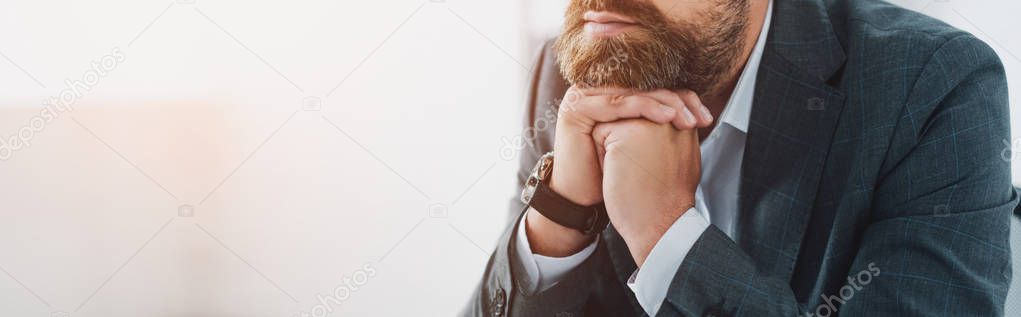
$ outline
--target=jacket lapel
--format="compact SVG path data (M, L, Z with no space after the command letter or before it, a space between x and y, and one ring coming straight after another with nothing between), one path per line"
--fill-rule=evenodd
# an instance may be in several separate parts
M742 166L738 218L735 238L743 249L756 260L764 274L785 279L791 276L816 196L831 141L843 104L844 94L826 83L843 65L845 56L824 8L820 2L812 0L774 0L774 14L758 74Z

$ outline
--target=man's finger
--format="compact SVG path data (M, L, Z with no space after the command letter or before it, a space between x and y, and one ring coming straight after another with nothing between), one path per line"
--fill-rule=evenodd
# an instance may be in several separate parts
M698 127L702 128L710 126L714 119L708 108L704 104L696 93L686 89L675 92L677 96L684 101L690 112L694 114L698 121Z
M636 95L647 96L675 108L678 114L672 122L675 128L682 130L698 127L706 127L712 124L711 118L707 121L697 112L693 111L698 105L692 106L677 93L664 89L660 89L651 91L641 92Z
M615 126L620 124L612 121L611 123L602 123L595 126L592 133L593 141L597 148L597 152L601 162L605 154L606 149L605 148L606 139Z
M639 93L641 92L633 89L622 88L616 87L583 87L573 86L569 89L572 89L586 96L611 95L616 95L629 96Z
M653 99L663 104L674 108L677 113L672 122L675 127L680 130L695 128L696 127L701 128L711 126L714 118L695 93L689 90L683 90L676 92L664 89L648 91L640 91L629 89L613 87L590 87L586 88L572 87L573 92L578 96L586 96L590 97L601 96L645 96ZM658 123L663 123L658 121L654 120Z
M651 98L644 96L599 95L580 98L574 102L561 107L562 116L572 116L590 125L598 123L615 121L623 119L642 118L658 123L664 123L671 122L677 115L677 110L673 107L661 103Z

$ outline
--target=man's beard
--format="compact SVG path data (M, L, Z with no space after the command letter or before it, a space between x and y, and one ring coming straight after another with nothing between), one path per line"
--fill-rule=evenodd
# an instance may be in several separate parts
M587 87L599 87L608 86L640 90L668 89L672 90L689 89L701 95L713 92L724 78L739 64L737 59L743 52L749 7L747 0L707 0L714 2L709 10L694 15L702 19L693 23L672 21L646 0L572 0L567 12L564 28L555 46L562 75L572 84ZM635 20L639 28L607 38L589 38L584 31L584 12L589 11L609 11L625 15Z

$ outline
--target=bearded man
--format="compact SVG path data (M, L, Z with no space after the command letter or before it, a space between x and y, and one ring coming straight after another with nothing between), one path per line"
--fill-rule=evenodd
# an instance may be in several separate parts
M522 156L519 184L522 194L510 206L516 217L501 240L464 315L475 316L908 316L1001 316L1010 282L1009 216L1019 201L1010 181L1009 163L1002 158L1004 140L1010 140L1007 86L1003 68L994 51L973 36L931 18L876 0L571 0L561 37L546 46L535 70L526 123L532 125L541 113L557 113L555 132L538 129Z

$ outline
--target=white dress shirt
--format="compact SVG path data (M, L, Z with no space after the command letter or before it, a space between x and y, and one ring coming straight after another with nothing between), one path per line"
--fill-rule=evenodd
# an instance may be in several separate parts
M738 191L740 171L751 112L757 74L772 15L772 1L770 1L764 23L752 52L720 117L717 125L700 145L702 168L702 175L696 193L696 206L686 212L668 229L649 253L643 265L631 275L628 285L647 314L654 317L664 300L675 273L694 244L711 223L735 240L734 223L738 209ZM525 218L518 226L516 246L518 257L530 282L536 288L528 291L545 290L555 285L562 276L579 265L595 251L599 239L576 254L562 258L548 257L532 253L525 230Z

